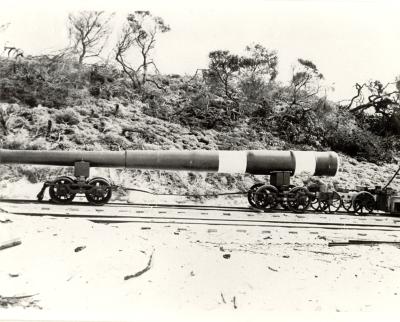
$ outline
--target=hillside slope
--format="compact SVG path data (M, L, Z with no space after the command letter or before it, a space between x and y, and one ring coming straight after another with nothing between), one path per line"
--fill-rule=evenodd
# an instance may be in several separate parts
M0 144L2 148L11 149L91 150L154 149L186 149L219 150L270 149L331 150L337 145L351 151L358 161L343 154L343 166L337 178L328 178L329 182L337 181L341 186L370 185L383 184L395 170L396 155L389 158L376 137L359 129L354 121L345 119L331 103L322 102L317 96L310 101L316 109L297 119L272 96L285 89L275 87L270 89L271 101L257 104L244 101L240 105L241 117L234 117L232 103L212 93L202 80L176 75L156 76L157 87L150 84L140 92L133 90L121 73L109 66L102 67L80 66L70 61L51 61L44 57L19 60L1 59L0 70ZM216 174L128 170L95 169L96 172L110 178L118 185L133 186L159 192L171 192L196 195L226 191L246 191L254 182L265 181L266 177ZM28 182L37 183L57 175L70 173L71 169L2 165L0 169L0 177L3 182L3 191L13 195L12 189L7 189L7 182L15 182L24 176ZM366 159L373 159L381 165L369 164ZM299 185L306 177L294 178ZM380 162L385 159L393 161L388 165ZM400 189L396 180L393 184Z

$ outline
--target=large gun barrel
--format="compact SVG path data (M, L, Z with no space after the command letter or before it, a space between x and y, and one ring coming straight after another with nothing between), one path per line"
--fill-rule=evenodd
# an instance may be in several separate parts
M237 151L180 150L173 151L163 150L138 150L116 151L50 151L28 150L9 150L1 149L0 154L0 164L24 164L66 166L74 166L76 162L83 161L88 163L92 167L107 167L164 170L217 172L222 173L246 173L260 175L267 175L277 171L287 171L292 175L304 172L319 176L333 176L337 173L339 165L339 157L335 152L293 151L261 150Z

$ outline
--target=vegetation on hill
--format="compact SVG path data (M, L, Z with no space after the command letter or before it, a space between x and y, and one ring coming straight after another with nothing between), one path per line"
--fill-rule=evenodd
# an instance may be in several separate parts
M0 60L0 147L11 149L102 150L147 149L297 149L334 150L362 160L378 163L392 160L400 149L399 82L383 85L378 80L356 85L356 95L350 101L340 104L329 101L322 93L324 88L324 76L313 62L305 59L298 59L289 84L276 82L279 58L277 52L258 44L248 45L243 56L221 50L209 52L209 69L198 70L194 76L164 75L159 73L151 56L158 36L171 30L160 17L155 17L145 10L129 15L114 50L115 60L99 61L90 64L85 62L90 56L99 56L109 32L109 22L112 17L100 12L85 12L69 17L69 31L73 46L57 53L38 56L24 56L20 49L12 48ZM139 50L139 65L135 66L128 60L130 51ZM236 182L233 176L219 176L223 182ZM86 32L90 35L91 30L97 31L92 37L80 38Z

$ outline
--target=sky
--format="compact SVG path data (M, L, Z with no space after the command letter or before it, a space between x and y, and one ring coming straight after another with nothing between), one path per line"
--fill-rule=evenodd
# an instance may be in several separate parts
M161 73L166 74L186 74L193 75L198 68L206 68L208 63L208 53L213 50L223 49L242 55L247 44L259 43L266 47L277 51L279 59L279 72L278 81L285 83L289 81L293 64L300 58L312 60L325 76L325 86L335 88L327 92L329 98L333 100L349 99L354 93L354 83L377 79L384 83L394 81L400 74L400 4L395 1L331 0L309 1L303 0L281 1L253 0L205 0L201 1L183 0L112 0L87 0L53 1L37 0L33 1L17 0L11 1L1 0L0 23L10 23L8 29L0 35L0 47L5 44L23 49L26 54L42 54L65 47L68 43L66 23L68 13L81 10L104 10L117 13L114 20L114 34L110 37L107 52L111 51L127 13L137 10L149 10L155 15L161 16L171 27L171 31L160 36L154 54L154 59Z

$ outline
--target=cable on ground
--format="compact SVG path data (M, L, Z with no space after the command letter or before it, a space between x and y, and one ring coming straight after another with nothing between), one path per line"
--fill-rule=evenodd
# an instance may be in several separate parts
M229 192L225 193L207 194L184 194L164 193L157 193L150 191L134 188L119 186L115 186L112 188L119 188L126 191L136 191L145 193L150 194L156 196L172 196L193 197L214 197L232 195L245 195L248 193L246 192Z

